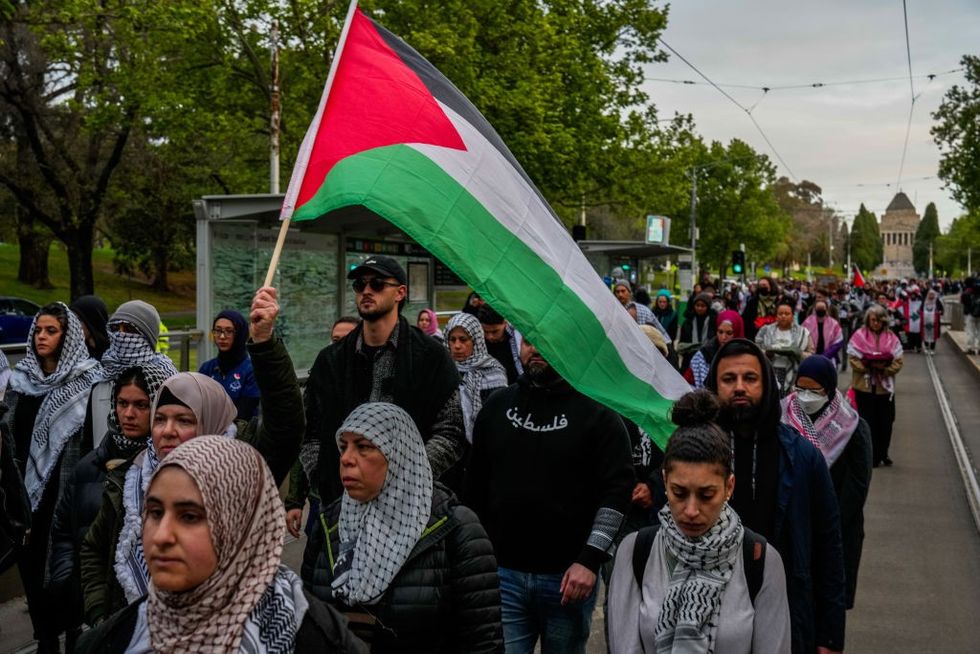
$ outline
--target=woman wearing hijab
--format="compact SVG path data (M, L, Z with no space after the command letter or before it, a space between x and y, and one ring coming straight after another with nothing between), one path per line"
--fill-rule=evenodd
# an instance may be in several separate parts
M259 391L255 378L252 362L248 355L246 345L249 334L248 325L244 317L238 311L226 310L219 313L212 325L211 334L218 350L218 356L203 363L199 369L200 373L210 377L222 385L236 406L238 419L249 420L259 412Z
M403 409L389 403L368 403L355 408L335 434L341 454L340 473L345 490L343 496L330 504L320 516L322 528L315 530L313 546L307 547L302 569L305 586L317 597L328 602L347 615L356 634L368 643L375 654L394 652L448 652L471 653L503 651L497 566L490 542L476 515L439 484L434 484L424 445L413 420Z
M678 335L678 317L673 305L673 301L670 291L666 289L660 289L657 294L652 310L655 315L672 340L676 340Z
M715 329L715 320L710 308L713 299L708 293L701 293L694 298L692 303L693 309L690 316L686 317L680 331L680 343L677 349L682 358L680 370L685 371L690 367L690 363L696 351L713 336Z
M473 426L485 400L493 391L508 386L506 372L502 365L488 353L483 330L479 320L470 314L460 313L452 317L446 326L447 346L460 374L461 380L459 389L467 440L472 443Z
M274 289L264 288L257 293L252 312L252 339L248 346L261 392L262 418L249 421L236 420L237 409L219 383L199 373L181 373L166 380L158 392L151 410L151 440L146 449L127 463L112 470L107 479L100 511L83 541L81 555L81 577L86 623L96 624L121 607L145 594L148 575L140 542L140 513L148 481L161 461L179 444L203 434L222 434L249 443L264 457L278 484L283 481L297 456L305 424L302 399L292 363L281 341L273 335L275 316L278 312Z
M744 338L744 325L741 317L736 311L727 310L720 313L716 320L717 324L715 336L708 341L695 355L691 361L691 377L690 381L695 388L703 388L714 357L720 347L735 338Z
M150 435L150 419L152 403L162 383L174 373L171 366L161 366L154 362L148 362L124 371L117 376L112 391L112 408L109 415L107 433L96 448L84 456L76 466L57 506L52 527L48 586L64 598L72 614L69 632L73 638L73 629L81 625L83 604L80 584L79 555L84 537L100 510L106 478L112 469L128 465L128 461L146 448Z
M838 376L835 363L825 357L815 356L804 360L800 365L795 390L782 401L782 422L792 427L821 451L829 468L840 510L845 579L846 608L853 608L864 535L864 517L863 510L869 489L872 472L872 442L870 428L837 388Z
M943 304L936 290L930 289L927 294L922 306L922 334L923 350L929 355L934 355L936 343L939 338L941 318L944 312Z
M441 343L445 341L444 335L440 330L438 324L438 318L434 311L428 308L424 308L419 313L417 317L417 327L427 334Z
M85 424L84 443L96 449L102 442L110 426L108 420L114 409L114 386L119 375L135 366L149 365L164 379L178 373L172 361L166 356L155 352L159 334L160 319L158 311L151 305L139 299L121 304L108 320L109 347L102 356L102 365L105 372L105 380L93 386L90 395Z
M110 345L109 337L107 332L108 310L104 301L96 295L84 295L72 302L70 306L71 310L81 322L86 346L91 357L100 361L103 355Z
M731 467L732 455L727 434L715 423L719 408L716 398L706 390L697 390L681 398L674 406L672 419L679 426L667 443L662 469L668 502L659 513L660 524L625 537L617 550L609 588L607 609L609 648L611 653L660 652L789 653L791 649L790 619L784 570L778 551L744 526L736 512L728 504L735 482ZM748 578L755 578L759 585L754 589Z
M839 322L830 315L827 300L819 299L814 302L811 312L802 323L803 327L809 332L814 353L821 355L826 358L836 360L840 351L843 347L844 343L843 331Z
M756 333L755 342L764 350L771 361L780 387L780 396L785 396L793 387L797 369L801 361L814 352L810 334L806 328L798 324L795 319L795 301L790 298L782 298L777 302L776 321L764 326Z
M341 615L303 591L299 577L281 562L284 532L284 510L273 475L255 450L241 442L214 435L203 436L178 447L155 472L148 487L143 512L142 548L146 553L151 579L147 595L82 636L78 653L212 652L231 653L300 652L367 652L366 648L350 634Z
M30 330L26 355L16 366L11 376L5 402L9 409L4 418L13 436L19 471L23 477L32 514L30 540L21 551L18 563L39 652L57 651L59 634L65 626L55 595L44 588L48 557L51 524L62 487L83 452L81 437L90 388L104 377L100 364L89 356L80 322L64 303L52 303L43 307L35 317Z
M852 385L858 412L867 422L870 428L873 447L873 466L885 465L890 467L893 463L889 456L889 450L895 416L895 377L903 366L903 346L898 337L887 327L888 311L879 305L872 305L865 314L864 325L853 334L847 346L847 353L852 369Z

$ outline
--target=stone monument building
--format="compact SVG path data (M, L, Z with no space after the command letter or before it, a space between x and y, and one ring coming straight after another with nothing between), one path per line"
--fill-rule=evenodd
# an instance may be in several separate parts
M876 271L877 276L888 278L896 278L911 277L915 275L913 260L913 246L915 234L921 218L905 193L899 191L891 201L881 218L880 233L883 244L883 262Z

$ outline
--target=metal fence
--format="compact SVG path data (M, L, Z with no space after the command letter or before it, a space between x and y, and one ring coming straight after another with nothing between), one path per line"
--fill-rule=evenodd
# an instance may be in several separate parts
M168 354L180 372L192 370L192 346L196 347L204 337L204 332L200 330L172 330L160 337L160 341L168 345ZM27 344L12 344L0 345L0 349L7 357L12 366L25 356ZM201 362L194 362L193 370L197 369Z

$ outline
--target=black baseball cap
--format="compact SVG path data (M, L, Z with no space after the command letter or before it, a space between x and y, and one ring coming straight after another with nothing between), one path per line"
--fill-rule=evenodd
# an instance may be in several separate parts
M407 276L401 265L394 259L390 257L382 255L372 255L348 273L347 278L352 279L359 278L365 271L372 271L383 277L391 277L397 280L401 284L407 285Z

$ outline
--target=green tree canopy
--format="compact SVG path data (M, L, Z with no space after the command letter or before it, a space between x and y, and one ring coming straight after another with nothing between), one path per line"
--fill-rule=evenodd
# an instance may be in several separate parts
M851 244L851 254L852 262L858 266L861 270L866 272L873 269L882 262L883 254L877 219L873 213L867 210L862 202L850 232Z
M917 228L913 243L913 258L915 271L920 274L929 274L929 262L930 246L935 246L936 239L940 235L940 231L937 208L934 203L930 202L925 209L924 215Z
M933 126L931 133L941 152L938 174L951 190L953 197L969 211L980 210L980 57L966 54L961 60L967 84L963 86L955 85L947 91L941 104L932 117L938 122Z
M980 268L980 211L975 211L958 218L954 219L947 233L939 236L936 241L935 264L936 268L949 276L964 276L972 274ZM968 269L968 261L972 260L973 271Z

